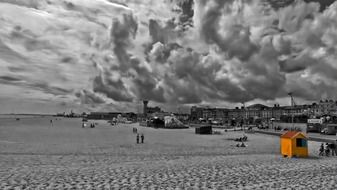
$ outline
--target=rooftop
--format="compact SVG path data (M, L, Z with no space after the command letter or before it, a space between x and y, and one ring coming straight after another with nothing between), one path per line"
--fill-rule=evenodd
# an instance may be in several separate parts
M289 139L296 137L297 135L301 135L301 136L305 137L307 136L303 135L304 134L298 131L289 131L287 132L282 135L281 134L281 138L291 138Z

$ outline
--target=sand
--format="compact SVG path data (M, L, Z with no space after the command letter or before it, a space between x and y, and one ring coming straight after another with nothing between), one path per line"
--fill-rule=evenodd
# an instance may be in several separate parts
M53 119L53 128L50 124L50 118L45 117L41 118L26 118L19 121L0 119L0 189L161 189L337 189L337 157L317 157L319 143L309 142L310 157L305 159L295 158L282 158L279 152L279 141L278 137L259 134L248 134L247 148L237 148L233 139L241 136L244 132L224 132L220 135L194 135L194 129L156 129L140 127L135 124L115 127L109 125L103 121L99 121L96 128L81 128L81 120L62 118L58 120ZM138 127L138 132L145 134L145 144L136 144L135 134L132 133L132 127Z

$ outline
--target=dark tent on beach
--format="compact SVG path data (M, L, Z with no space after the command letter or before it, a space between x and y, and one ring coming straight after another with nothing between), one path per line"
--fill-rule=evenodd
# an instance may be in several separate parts
M152 118L152 119L148 121L148 125L146 126L157 128L164 128L165 126L165 122L164 120L157 117L156 117Z
M195 128L195 133L198 134L211 134L213 133L212 128L212 126L210 125L206 125L202 126Z

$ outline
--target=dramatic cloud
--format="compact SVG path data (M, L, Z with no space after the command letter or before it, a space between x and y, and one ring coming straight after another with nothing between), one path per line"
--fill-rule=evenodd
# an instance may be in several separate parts
M180 104L206 104L217 105L221 102L230 105L235 103L261 101L271 102L284 98L290 90L300 99L310 101L323 98L336 99L337 79L336 71L337 45L337 3L332 0L321 1L309 0L303 1L285 0L281 1L265 0L118 0L0 0L0 87L7 92L0 94L1 99L11 99L12 94L21 92L20 97L30 99L34 96L37 102L49 99L59 103L60 108L71 106L86 110L120 110L137 109L136 102L147 99L169 109Z
M105 103L105 100L99 96L92 92L87 90L83 90L75 93L76 97L80 98L81 99L81 103L84 104L91 104L89 105L101 104Z

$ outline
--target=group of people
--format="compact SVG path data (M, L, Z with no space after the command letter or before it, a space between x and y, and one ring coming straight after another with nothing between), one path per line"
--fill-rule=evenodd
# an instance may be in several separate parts
M144 134L139 135L138 130L136 127L133 127L133 133L134 133L138 134L136 136L136 140L137 144L142 143L144 143Z
M238 143L237 142L236 147L247 147L247 145L243 142L240 143L242 144Z
M144 143L144 134L139 135L137 132L136 141L138 145L140 142L139 140L141 139L141 143Z
M248 138L244 133L243 137L240 137L233 140L239 142L240 142L242 143L238 143L237 142L236 147L247 147L247 145L243 142L245 142L249 139Z
M330 152L331 154L331 156L337 156L337 147L335 143L325 143L325 146L324 143L322 143L319 150L319 156L330 156Z
M245 135L243 135L243 137L236 138L234 141L236 141L243 142L248 140L248 137Z

